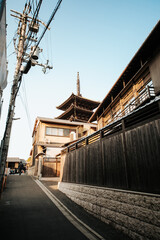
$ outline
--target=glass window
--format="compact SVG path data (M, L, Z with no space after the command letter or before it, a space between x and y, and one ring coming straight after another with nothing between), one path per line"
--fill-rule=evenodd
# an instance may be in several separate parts
M67 136L65 137L69 136L71 131L75 132L75 130L69 129L58 128L50 127L46 127L46 135L57 136Z
M51 128L51 135L58 135L58 129L56 128Z
M59 136L63 136L63 129L58 129L58 134Z
M70 130L68 129L64 129L64 136L69 136L70 132Z
M57 128L54 128L46 127L46 135L57 135Z
M51 129L52 128L46 127L46 135L51 135Z

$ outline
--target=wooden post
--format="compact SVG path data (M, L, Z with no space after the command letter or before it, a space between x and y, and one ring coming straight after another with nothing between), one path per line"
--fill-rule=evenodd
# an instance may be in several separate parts
M86 138L85 141L85 145L88 145L88 138Z
M100 158L101 162L102 174L102 183L101 181L102 185L105 185L106 180L105 175L105 164L104 153L103 138L103 131L100 131Z
M125 80L123 78L123 88L125 88L125 84L126 86L125 81Z
M150 87L148 85L147 87L149 99L151 97L150 92Z
M101 129L100 134L100 139L104 138L103 137L103 131Z
M58 167L57 160L57 156L56 159L56 178L57 176L57 165Z
M123 146L124 160L125 173L126 181L126 187L129 188L128 176L127 165L127 157L126 144L125 131L125 127L124 118L122 121L122 127L123 141Z

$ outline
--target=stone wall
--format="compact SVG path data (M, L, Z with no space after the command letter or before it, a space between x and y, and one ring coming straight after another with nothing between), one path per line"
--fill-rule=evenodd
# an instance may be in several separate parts
M108 188L99 187L68 183L60 182L59 185L59 190L66 194L68 197L81 206L96 217L120 230L134 239L156 239L160 239L160 195L151 194L112 189Z

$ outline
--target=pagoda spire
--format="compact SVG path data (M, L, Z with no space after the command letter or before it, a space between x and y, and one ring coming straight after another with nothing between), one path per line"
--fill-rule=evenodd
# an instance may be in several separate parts
M80 85L79 72L77 72L77 96L82 96L80 93Z
M77 92L76 94L72 93L70 97L61 104L62 105L57 106L57 109L59 109L63 111L64 112L55 119L64 119L72 121L87 122L90 118L93 113L94 113L93 110L98 107L98 106L100 103L96 101L91 100L83 97L82 96L80 92L80 85L79 72L77 72Z

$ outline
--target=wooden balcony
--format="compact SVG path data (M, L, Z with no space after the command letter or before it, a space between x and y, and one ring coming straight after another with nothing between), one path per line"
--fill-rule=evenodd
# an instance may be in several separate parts
M118 114L114 114L112 117L112 122L117 120L125 116L126 116L134 110L139 107L145 104L155 97L154 87L147 86L145 89L143 89L139 95L131 102L120 112Z
M107 137L116 133L123 132L125 128L126 129L145 120L149 120L151 118L158 116L160 112L159 104L160 98L154 102L150 102L152 103L147 105L146 102L147 104L151 99L155 98L154 88L152 87L148 87L142 91L137 98L133 101L120 113L116 116L112 122L101 129L95 132L88 136L83 138L72 144L68 146L61 151L62 154L66 154L67 152L71 152L82 147L84 147L93 143L105 137ZM145 106L141 108L139 108L140 106L145 105L147 106ZM137 111L132 111L137 108Z

